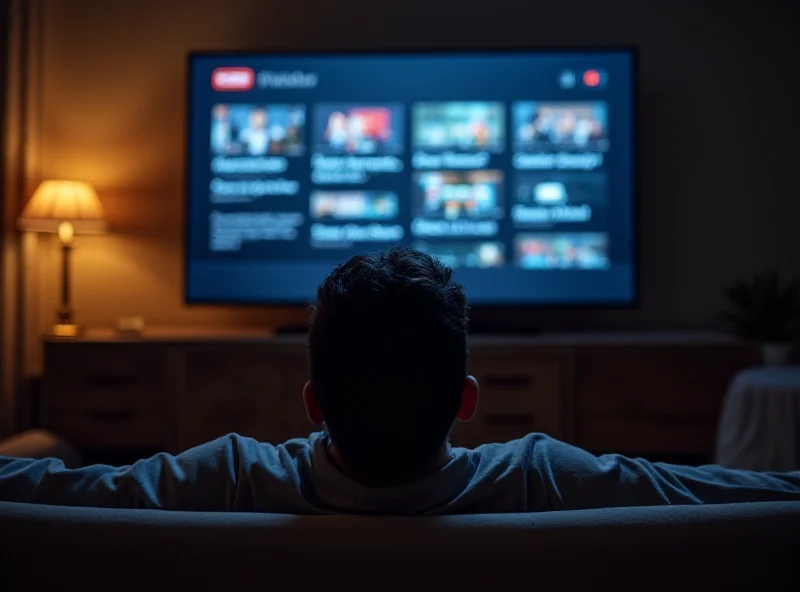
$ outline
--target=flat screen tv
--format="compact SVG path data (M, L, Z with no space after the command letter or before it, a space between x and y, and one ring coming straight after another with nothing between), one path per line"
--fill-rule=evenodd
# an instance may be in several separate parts
M631 48L502 51L192 54L189 61L186 261L186 301L192 303L304 304L313 299L319 282L339 263L356 254L404 244L432 254L453 268L474 306L633 306L637 301L636 181L637 177L636 54Z

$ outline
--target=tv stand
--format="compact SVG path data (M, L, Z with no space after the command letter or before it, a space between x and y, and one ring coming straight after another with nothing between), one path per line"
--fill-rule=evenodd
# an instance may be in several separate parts
M728 384L737 371L758 361L758 349L726 337L685 334L567 334L509 335L509 327L479 325L472 330L503 331L505 335L470 335L469 370L481 384L481 401L474 421L457 424L452 436L453 444L473 447L488 442L507 441L537 430L595 452L618 452L634 455L697 455L710 462L719 413ZM87 450L182 450L232 432L274 443L305 435L314 429L307 421L301 395L308 373L307 345L302 335L269 336L261 330L146 330L141 337L123 337L110 332L87 331L74 339L46 338L39 424ZM280 330L304 330L298 324Z

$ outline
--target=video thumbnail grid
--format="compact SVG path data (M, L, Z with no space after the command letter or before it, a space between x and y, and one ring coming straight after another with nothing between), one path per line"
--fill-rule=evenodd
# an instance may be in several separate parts
M310 232L299 232L295 217L292 233L271 233L265 240L305 240L316 249L326 248L326 237L336 237L335 248L354 246L353 242L409 241L414 247L435 255L453 267L492 268L511 264L524 269L606 269L609 265L608 233L580 229L607 205L608 193L603 158L610 148L607 105L601 101L569 102L516 101L509 104L490 101L451 101L447 102L387 103L250 104L218 103L211 109L212 203L256 203L265 212L272 211L271 198L289 197L310 223ZM410 225L404 229L398 224L403 202L409 203ZM291 178L293 173L310 169L309 179ZM353 228L357 224L369 225L369 232Z

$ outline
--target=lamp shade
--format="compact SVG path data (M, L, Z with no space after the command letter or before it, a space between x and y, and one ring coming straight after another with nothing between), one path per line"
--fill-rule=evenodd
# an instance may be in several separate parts
M106 229L103 208L92 186L82 182L59 180L48 180L41 183L26 205L18 221L18 227L22 230L38 232L59 232L59 226L64 222L69 222L76 233L102 233Z

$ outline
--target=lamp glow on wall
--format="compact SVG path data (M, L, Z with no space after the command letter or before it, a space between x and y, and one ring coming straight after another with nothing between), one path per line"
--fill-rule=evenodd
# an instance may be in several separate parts
M47 180L40 184L26 205L18 221L18 229L25 231L57 233L60 239L62 255L62 269L61 302L57 317L58 321L53 330L54 335L64 337L75 337L78 332L70 302L70 253L73 247L73 238L75 234L102 233L106 230L103 208L92 186L83 182L59 180Z

